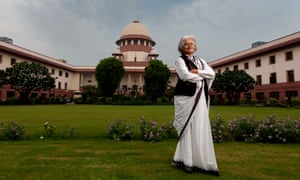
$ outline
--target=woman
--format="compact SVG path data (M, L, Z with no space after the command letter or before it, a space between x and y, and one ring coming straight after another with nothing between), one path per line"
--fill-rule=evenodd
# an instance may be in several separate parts
M201 171L213 174L218 176L219 173L215 156L210 124L209 117L209 104L208 89L211 86L215 76L215 73L211 67L202 59L193 54L197 50L195 37L191 36L185 36L181 38L178 46L178 50L182 55L175 61L177 76L178 74L178 81L175 88L174 95L175 115L174 126L178 133L178 142L173 160L173 165L183 168L187 172Z

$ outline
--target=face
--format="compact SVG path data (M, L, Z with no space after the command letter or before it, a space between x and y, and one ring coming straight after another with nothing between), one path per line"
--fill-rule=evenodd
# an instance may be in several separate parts
M190 38L188 40L187 38L184 42L184 44L182 49L184 54L188 55L192 55L195 51L196 50L196 46L194 40Z

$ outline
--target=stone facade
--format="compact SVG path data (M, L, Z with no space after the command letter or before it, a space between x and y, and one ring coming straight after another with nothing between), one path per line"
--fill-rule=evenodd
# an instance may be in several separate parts
M241 99L254 98L263 101L267 101L271 98L274 98L283 103L290 103L291 97L296 97L300 98L300 32L294 33L269 42L265 42L251 48L216 60L209 63L214 69L216 73L223 73L226 69L230 70L239 69L244 70L256 80L256 85L255 89L249 92L241 94ZM223 98L222 96L220 97L212 97L215 98Z

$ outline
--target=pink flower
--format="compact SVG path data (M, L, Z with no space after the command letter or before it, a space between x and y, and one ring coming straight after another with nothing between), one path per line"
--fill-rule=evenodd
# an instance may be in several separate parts
M271 128L272 130L273 126L271 123L269 127L270 128Z

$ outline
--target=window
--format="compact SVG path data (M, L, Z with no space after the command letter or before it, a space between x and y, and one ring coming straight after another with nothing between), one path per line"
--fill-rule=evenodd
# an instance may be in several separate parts
M247 62L245 63L244 64L244 69L249 69L249 63Z
M277 92L270 92L269 97L270 95L270 99L271 98L279 99L279 92L275 91Z
M287 82L294 82L294 71L293 70L289 70L288 72L287 70Z
M256 61L256 67L260 67L261 65L261 61L262 60L258 59Z
M296 90L292 91L286 91L286 98L287 96L290 100L291 98L292 97L298 97L298 91Z
M10 64L12 65L16 63L16 59L15 58L11 58L11 63Z
M264 99L264 92L257 92L256 95L256 99L260 100L258 101L263 101Z
M277 73L271 73L270 76L270 84L274 84L277 83L276 74Z
M51 74L55 74L55 69L51 69Z
M69 75L68 76L68 72L67 73L66 71L65 76L67 79Z
M58 82L58 89L61 89L61 82Z
M286 91L285 96L288 104L292 104L291 103L293 97L298 97L298 93L297 90L293 90L295 91Z
M287 62L289 60L293 60L293 52L291 51L289 51L285 53L286 58Z
M0 55L0 65L2 62L2 55Z
M221 69L218 69L218 74L221 74Z
M233 69L236 70L238 70L238 65L234 65Z
M261 75L257 75L256 78L256 85L261 85L262 83L262 76Z
M65 82L65 86L64 89L67 90L67 82Z
M59 76L62 76L62 71L59 71Z
M225 69L226 71L230 69L228 68L227 66Z
M275 56L273 55L274 56L270 56L269 59L269 64L275 64L276 60L275 61Z

